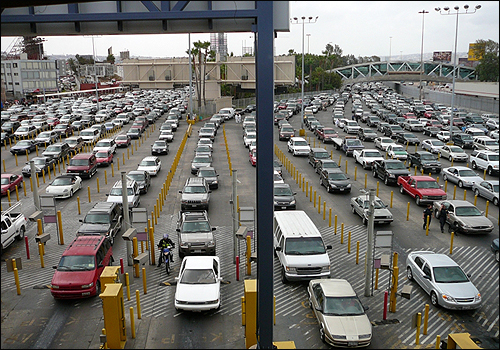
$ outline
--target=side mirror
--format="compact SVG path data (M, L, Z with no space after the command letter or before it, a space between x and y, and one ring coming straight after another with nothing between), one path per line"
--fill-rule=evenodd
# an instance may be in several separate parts
M279 246L274 249L277 251L281 251L282 250L280 246Z
M328 245L327 244L326 249L332 249L332 245Z
M424 273L423 278L430 280L430 276L426 274L425 275Z

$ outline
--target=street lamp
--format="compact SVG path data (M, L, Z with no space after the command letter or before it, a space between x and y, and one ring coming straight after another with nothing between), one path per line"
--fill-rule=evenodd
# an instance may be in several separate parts
M300 135L303 136L305 135L304 130L304 27L305 23L316 23L318 16L315 17L313 22L313 17L308 17L308 22L305 22L306 18L307 17L303 16L301 17L302 21L302 68L301 91L301 126ZM290 18L290 22L293 24L300 24L298 16L293 18L294 19Z
M456 12L456 25L455 34L454 55L453 72L452 93L451 106L450 129L450 144L452 141L452 134L454 106L455 90L455 78L457 71L456 63L457 57L457 46L458 26L458 22L459 14L473 14L482 7L480 5L476 5L474 11L475 12L468 12L469 5L464 5L465 12L459 12L460 8L459 6L455 6L454 9ZM455 15L455 13L450 13L450 7L444 7L443 10L447 12L442 14L440 6L434 9L442 15Z
M390 43L389 58L389 64L391 61L391 55L392 41L392 36L390 36Z
M429 13L428 11L424 10L421 11L417 13L422 14L422 31L421 50L421 65L420 69L419 86L419 98L421 102L422 100L423 94L422 81L422 75L424 70L423 57L423 52L424 32L424 20L425 14Z

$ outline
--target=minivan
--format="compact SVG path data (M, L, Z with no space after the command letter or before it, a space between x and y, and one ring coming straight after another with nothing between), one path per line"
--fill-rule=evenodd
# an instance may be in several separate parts
M98 129L92 128L88 128L83 130L80 132L80 135L83 139L86 144L90 144L97 141L100 136L100 133Z
M70 162L66 169L66 173L75 174L83 178L91 178L97 171L97 161L96 157L94 153L80 153L71 158Z
M50 287L52 296L56 299L70 299L85 298L99 295L101 292L100 276L105 266L111 265L113 261L112 250L112 246L108 238L104 236L85 236L77 236L74 241L66 248L58 264L52 267L56 270L53 276Z
M305 212L296 210L294 211L278 211L274 212L273 228L274 251L279 260L281 267L281 279L283 283L293 280L303 280L330 277L330 260L326 250L332 248L331 244L325 247L321 234L313 222Z

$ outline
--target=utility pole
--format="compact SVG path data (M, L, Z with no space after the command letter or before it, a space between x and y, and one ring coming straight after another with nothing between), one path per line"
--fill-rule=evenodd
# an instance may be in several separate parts
M365 277L365 288L364 295L368 297L373 295L372 287L373 273L373 261L374 239L374 210L375 190L370 188L369 193L369 209L368 213L367 240L367 256L366 254L367 267Z

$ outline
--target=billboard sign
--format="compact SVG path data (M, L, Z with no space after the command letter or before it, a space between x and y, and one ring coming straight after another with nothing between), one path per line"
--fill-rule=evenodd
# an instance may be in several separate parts
M484 46L482 49L481 46L479 44L475 43L471 43L469 44L468 59L470 61L477 61L481 60L484 53Z
M452 52L450 51L439 51L437 52L433 52L433 61L436 62L451 62Z

